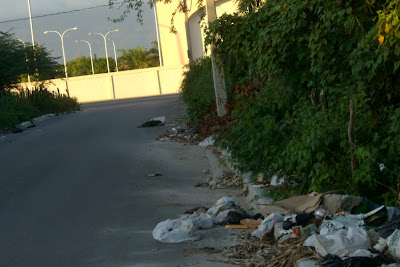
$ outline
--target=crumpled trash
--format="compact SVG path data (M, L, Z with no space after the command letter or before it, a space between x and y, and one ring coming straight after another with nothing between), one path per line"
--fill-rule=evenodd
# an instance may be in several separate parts
M158 117L154 117L152 118L148 121L144 123L140 126L138 127L148 127L161 126L165 125L166 118L165 116L162 116Z
M273 230L276 224L276 223L281 222L283 221L283 217L280 212L274 212L264 219L261 224L258 228L257 230L253 231L251 235L257 237L261 239L265 234L267 234Z
M313 219L315 219L315 218L314 214L310 213L302 213L304 214L300 214L289 216L288 216L287 220L285 216L285 220L283 224L283 228L284 230L288 230L292 228L294 226L298 226L300 225L304 227L309 224L310 224Z
M315 217L319 219L324 219L322 218L328 217L330 216L329 212L322 206L319 206L314 212Z
M182 217L180 218L192 221L195 226L200 229L208 229L213 227L213 221L212 217L208 214L204 213L201 213L200 215L195 212L191 215L185 215Z
M329 254L336 255L340 257L344 257L348 256L355 251L359 249L370 249L371 247L370 242L367 231L361 228L349 227L349 230L343 229L337 231L332 234L322 235L315 235L316 242L315 247L316 251L323 257Z
M201 142L200 141L199 146L205 147L212 146L215 142L215 140L213 136L209 136L211 137L208 137Z
M383 252L387 246L387 240L383 238L380 237L378 240L378 242L373 248L378 251L381 252Z
M391 254L395 259L400 260L400 230L396 229L387 239L387 242L388 248Z
M185 215L177 219L168 219L157 224L152 233L153 234L153 238L163 243L177 243L193 241L199 240L200 238L196 231L198 229L208 229L213 227L213 222L212 218L209 214L203 213L199 215L195 212L190 215Z
M217 201L214 206L210 208L207 212L207 214L210 214L214 219L220 211L226 210L237 206L233 198L231 197L223 197Z
M189 220L185 220L181 218L179 219L168 219L157 224L152 233L153 238L163 243L175 243L195 241L200 239L196 232L196 228L193 222Z

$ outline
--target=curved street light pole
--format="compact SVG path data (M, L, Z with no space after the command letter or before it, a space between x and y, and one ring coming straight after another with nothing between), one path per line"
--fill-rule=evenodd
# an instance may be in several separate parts
M91 63L92 72L93 76L95 74L94 71L93 59L91 46L89 42L85 40L77 40L74 42L78 43L79 41L82 42L86 42L89 46L90 55Z
M110 73L109 62L108 56L107 45L107 40L106 38L109 33L113 32L117 32L120 30L118 29L114 30L108 32L104 35L100 33L89 33L89 35L96 34L101 35L103 37L105 45L106 58L107 66L108 73Z
M111 40L113 44L114 52L115 59L116 65L116 72L118 72L118 64L116 51L115 42L111 39L107 39L110 40Z
M19 41L23 44L24 48L26 48L26 45L24 41L20 39L17 38L18 39L15 39ZM28 66L25 67L27 67L27 73L28 71L27 75L28 81L30 84L30 77L29 73ZM28 58L27 53L26 55L25 61L27 64Z
M75 27L73 28L71 28L66 30L61 34L57 31L45 31L44 34L46 34L52 32L56 33L60 36L62 45L63 57L64 61L65 73L66 78L68 78L67 69L65 53L64 44L63 38L65 33L68 31L72 30L76 30L79 28Z

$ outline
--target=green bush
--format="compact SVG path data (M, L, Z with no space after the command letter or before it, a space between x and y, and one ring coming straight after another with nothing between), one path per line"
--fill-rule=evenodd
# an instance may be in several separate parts
M186 65L186 70L183 75L183 79L180 88L180 92L184 102L187 106L187 113L190 119L197 119L209 109L215 107L215 95L213 81L211 60L208 56L207 58L198 59Z
M206 42L214 45L217 57L225 67L229 90L237 84L250 83L249 71L256 73L262 88L255 98L248 98L232 95L230 101L237 104L232 115L236 123L221 136L222 145L229 149L232 156L240 163L238 169L264 172L269 169L279 170L296 182L298 191L312 190L321 192L341 188L347 193L366 196L387 204L396 204L396 186L399 181L400 165L400 82L399 77L400 55L400 4L396 1L377 0L373 1L279 0L267 2L259 9L243 14L224 15L209 26ZM349 120L349 101L354 101L355 111L354 142L356 146L355 152L358 159L358 171L352 172L350 162L350 149L347 132ZM310 96L314 88L318 94L323 90L327 94L328 110L324 110L319 100L316 106L311 105ZM384 163L390 170L380 170L379 163Z
M10 92L4 93L0 96L0 130L14 129L18 124L24 121L28 121L39 116L50 113L58 113L70 111L76 111L80 110L80 106L76 98L71 98L63 95L61 96L51 93L43 87L39 87L28 93L11 94Z

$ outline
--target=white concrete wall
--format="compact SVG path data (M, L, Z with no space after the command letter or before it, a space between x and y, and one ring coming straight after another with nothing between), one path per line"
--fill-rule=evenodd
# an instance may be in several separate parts
M48 90L56 92L60 91L61 94L67 94L67 87L71 97L77 97L80 103L129 98L178 93L183 73L183 65L172 67L161 67L135 70L115 72L109 73L67 78L68 79L57 79L46 81ZM35 86L35 83L23 83L19 85L31 89Z

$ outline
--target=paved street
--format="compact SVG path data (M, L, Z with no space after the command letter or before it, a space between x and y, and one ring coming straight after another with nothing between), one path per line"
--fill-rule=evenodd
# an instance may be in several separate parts
M136 128L142 123L154 116L166 115L168 124L183 116L184 110L176 95L87 104L83 106L84 112L57 116L42 122L20 134L9 134L0 144L0 266L155 266L216 265L205 260L208 256L200 255L184 256L181 250L196 246L196 243L164 245L154 240L150 234L158 222L174 216L194 206L205 205L211 206L224 192L210 192L208 188L193 188L194 183L206 180L202 170L208 168L208 162L203 149L197 146L186 146L181 144L157 142L153 139L169 127ZM160 172L164 176L146 177L151 172Z

